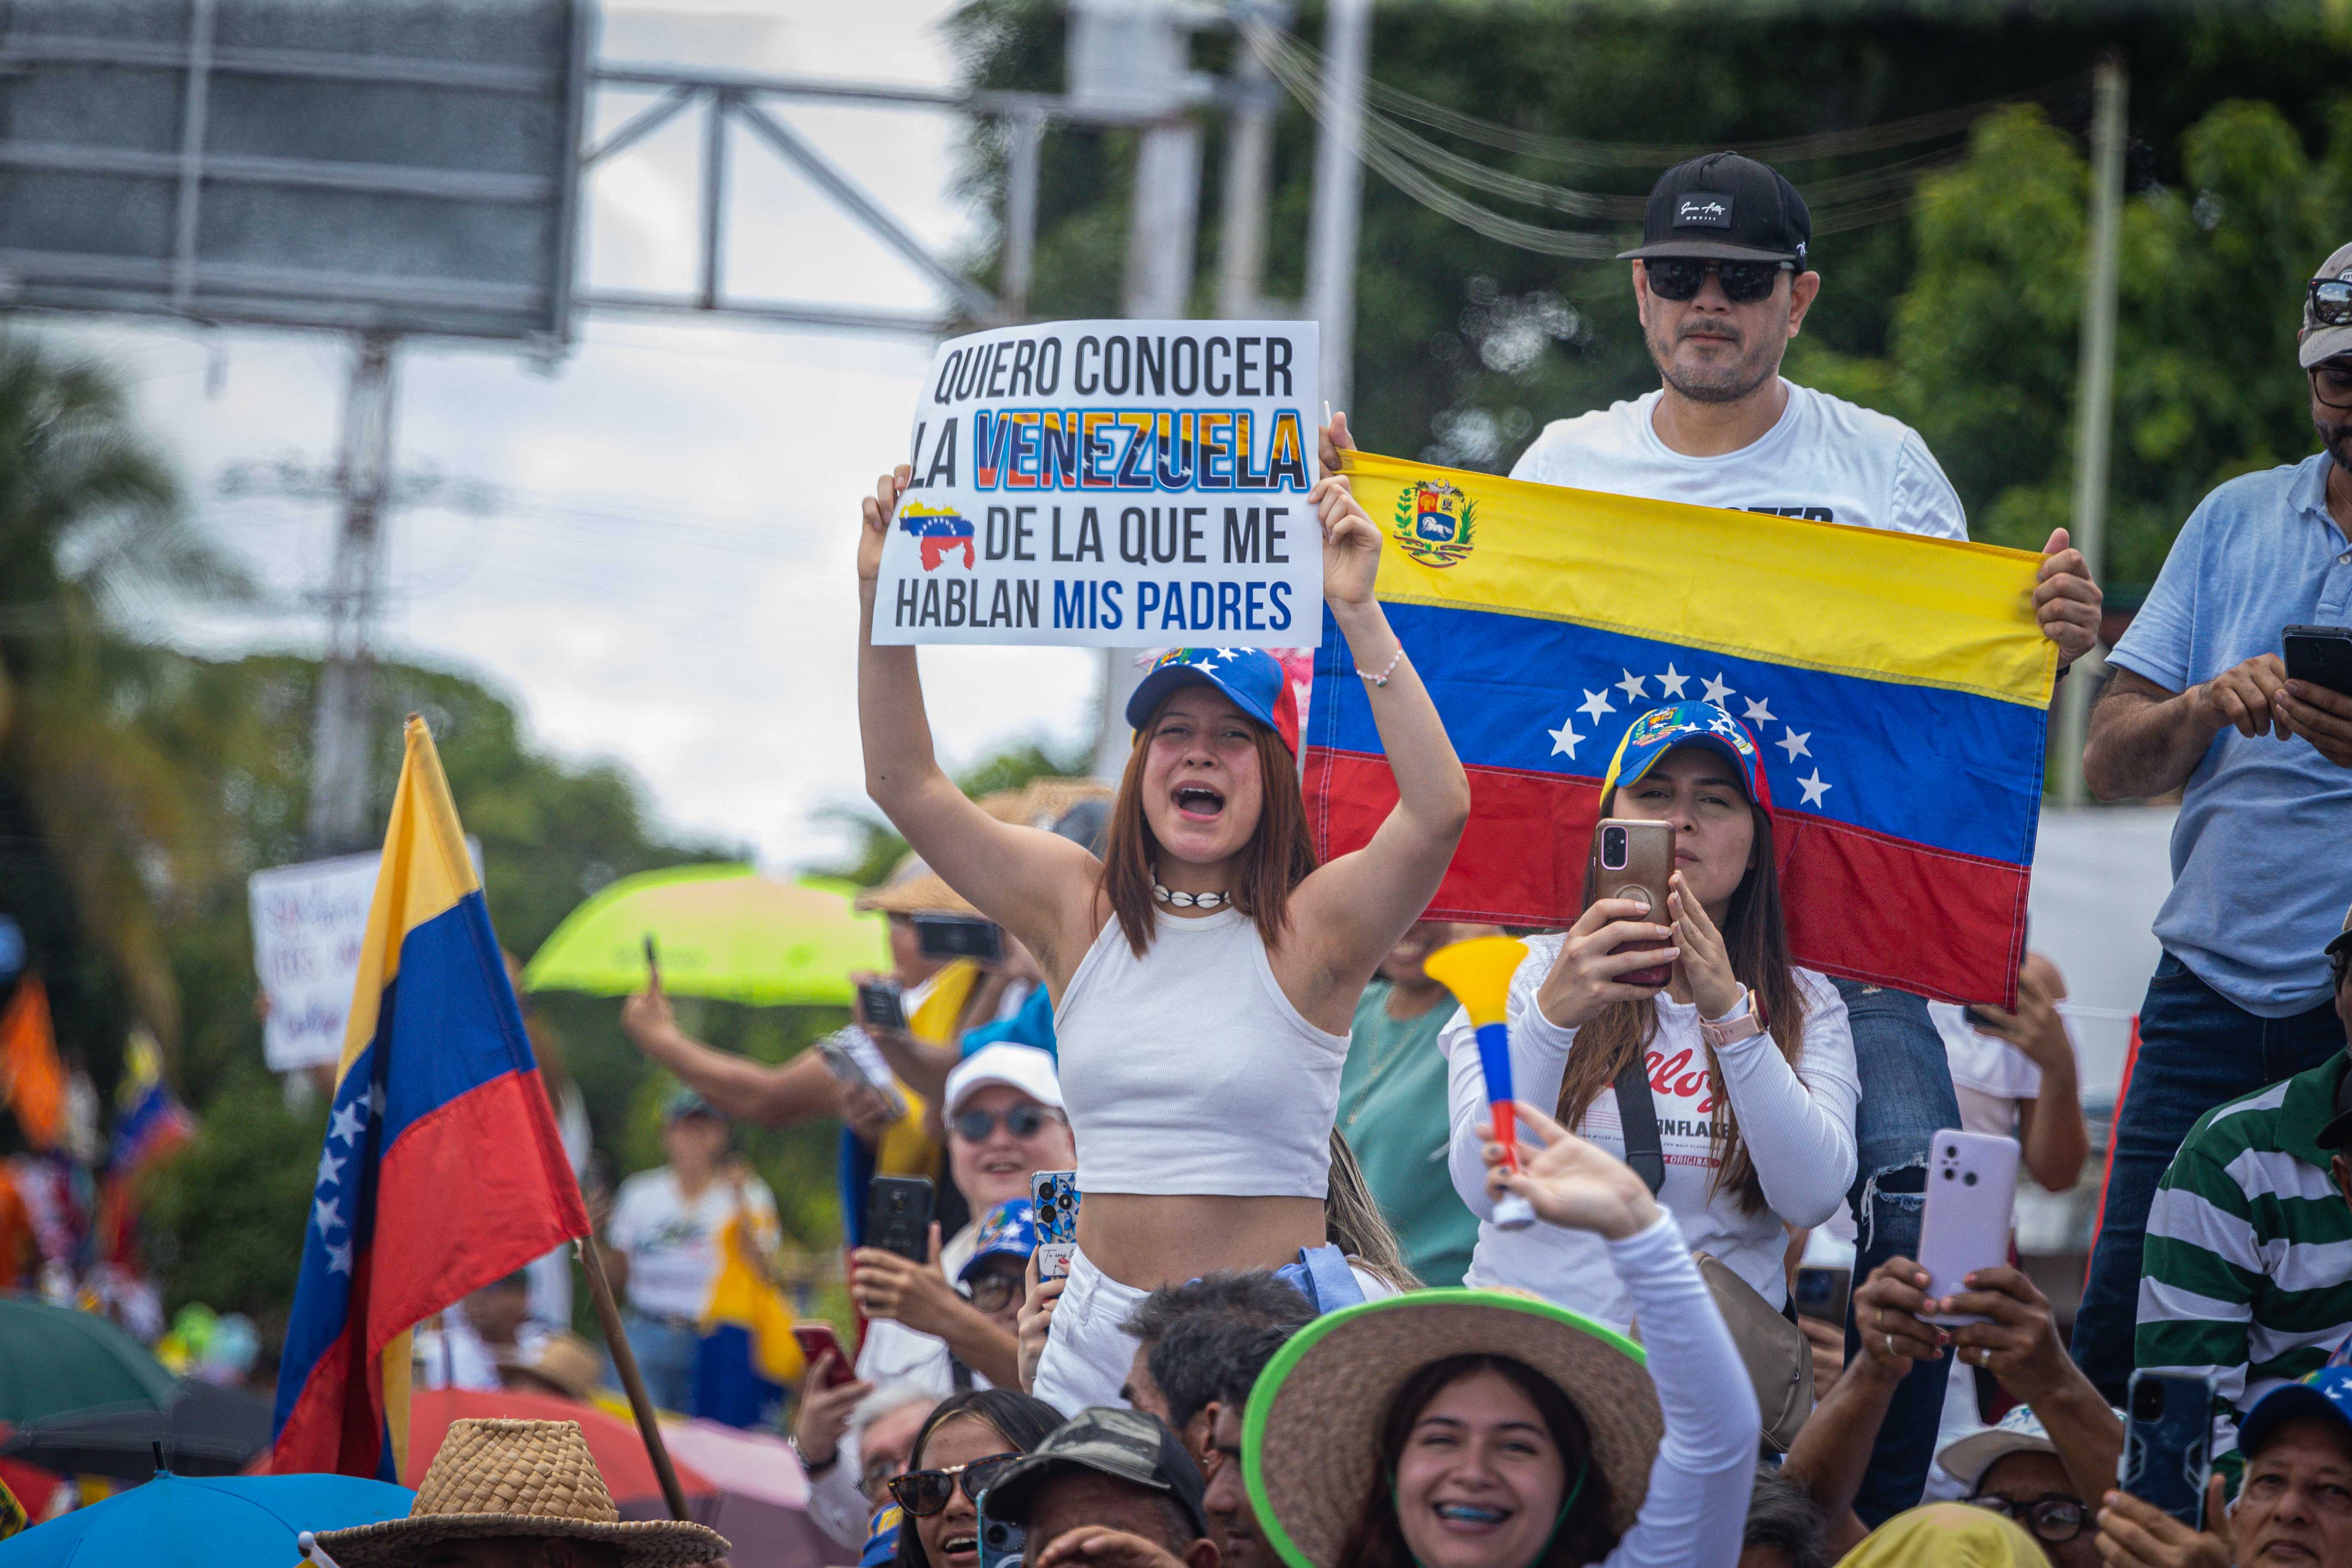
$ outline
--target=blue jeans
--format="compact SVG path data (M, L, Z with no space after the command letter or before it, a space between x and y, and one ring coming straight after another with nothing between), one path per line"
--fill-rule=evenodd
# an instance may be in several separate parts
M2139 1016L2140 1046L2116 1121L2099 1231L2072 1339L2073 1357L2112 1405L2123 1405L2135 1358L2135 1336L2147 1219L2155 1190L2195 1121L2212 1108L2319 1065L2346 1046L2346 1031L2329 1003L2286 1018L2264 1018L2236 1006L2167 951L2152 977Z
M683 1415L694 1415L694 1382L699 1335L693 1327L651 1317L629 1308L623 1314L625 1332L635 1355L648 1394L657 1408ZM621 1385L616 1368L612 1378L614 1386Z
M1935 1131L1959 1127L1958 1107L1944 1046L1927 1015L1923 998L1897 991L1838 979L1850 1017L1862 1097L1856 1112L1857 1178L1848 1198L1860 1233L1853 1281L1858 1287L1873 1269L1896 1256L1917 1257L1929 1142ZM1917 1363L1899 1384L1879 1434L1853 1508L1869 1528L1918 1503L1935 1449L1948 1376L1948 1365L1940 1361ZM1861 1352L1851 1295L1846 1326L1848 1361Z

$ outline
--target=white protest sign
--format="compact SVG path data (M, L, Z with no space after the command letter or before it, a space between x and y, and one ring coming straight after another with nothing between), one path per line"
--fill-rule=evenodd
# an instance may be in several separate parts
M257 871L247 881L257 972L268 1004L264 1030L265 1062L273 1072L340 1062L381 856L366 853ZM478 842L468 836L467 847L478 875L482 858Z
M912 486L901 500L884 547L872 634L875 644L985 643L1135 647L1160 644L1312 647L1321 641L1321 532L1307 495L1316 480L1318 341L1313 321L1117 321L1046 323L992 330L949 341L937 353L913 423Z

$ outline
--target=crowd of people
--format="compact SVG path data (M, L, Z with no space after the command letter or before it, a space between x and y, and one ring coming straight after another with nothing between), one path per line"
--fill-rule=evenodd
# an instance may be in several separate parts
M667 1121L668 1165L625 1188L607 1228L647 1379L689 1406L677 1336L726 1224L774 1224L765 1191L716 1174L728 1121L837 1121L857 1349L815 1355L790 1418L816 1521L848 1559L919 1568L1566 1568L1592 1563L1761 1568L1939 1563L2352 1564L2352 698L2286 675L2282 628L2352 620L2352 245L2314 278L2297 347L2323 450L2298 464L2223 483L2189 517L2154 590L2107 658L2084 768L2102 798L2181 794L2161 944L2115 1129L2088 1289L2070 1331L2021 1268L1994 1264L1941 1286L1918 1261L1932 1135L1948 1129L2016 1138L2022 1169L2053 1190L2074 1185L2090 1152L2062 975L2030 953L2011 1009L1950 1006L1804 968L1791 958L1759 735L1718 704L1689 700L1635 714L1601 784L1601 816L1673 826L1666 907L1593 895L1566 930L1529 935L1507 999L1517 1142L1498 1142L1471 1022L1424 966L1433 950L1493 930L1423 921L1470 813L1470 787L1429 693L1374 596L1382 536L1349 492L1345 416L1323 430L1324 607L1352 657L1397 785L1396 805L1365 847L1318 864L1298 787L1299 700L1282 663L1260 650L1181 648L1161 655L1126 705L1135 745L1115 793L1024 813L968 799L936 762L913 649L870 640L879 552L909 473L885 475L862 507L859 707L868 790L912 853L866 905L889 918L896 1016L861 1016L867 1072L814 1051L771 1068L692 1040L654 985L625 1009L630 1038L685 1086ZM1513 472L1533 481L1965 539L1961 502L1916 431L1780 376L1781 356L1822 293L1802 199L1767 165L1721 153L1668 171L1628 259L1658 391L1544 429ZM2213 1400L2211 1492L2187 1521L2133 1495L2123 1406L2135 1368L2206 1381ZM2032 604L2063 677L2097 646L2103 595L2063 530L2050 536ZM864 1232L877 1180L934 1184L921 1246ZM1842 1321L1801 1312L1794 1273L1826 1244L1852 1259ZM925 956L919 931L939 915L994 928L984 961ZM1033 1178L1071 1173L1075 1214L1036 1210Z

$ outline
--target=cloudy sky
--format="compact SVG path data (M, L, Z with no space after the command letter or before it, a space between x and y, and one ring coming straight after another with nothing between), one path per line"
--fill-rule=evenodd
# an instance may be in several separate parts
M591 315L552 375L492 348L423 347L399 361L398 467L493 486L502 501L488 516L421 507L397 513L390 538L385 651L476 673L518 702L537 742L564 756L618 758L642 779L667 826L751 844L773 868L823 857L836 842L812 813L862 797L855 729L852 562L856 497L901 451L930 344L909 338ZM322 627L298 598L324 581L335 517L326 502L221 495L220 477L241 462L331 464L348 348L330 334L231 332L49 319L47 330L100 350L121 367L145 418L180 462L209 531L272 587L287 607L256 617L179 614L168 634L190 647L317 649ZM607 11L603 58L940 85L953 77L936 0L678 0L656 11ZM747 296L922 310L934 297L922 277L739 132L730 153L738 185L725 263L730 289ZM951 765L1026 735L1078 740L1091 724L1094 662L1075 649L955 648L924 654L934 727ZM693 161L700 117L689 114L595 174L585 234L591 286L683 289L694 274ZM782 111L938 251L970 244L990 220L951 199L956 121L927 111L793 106ZM607 127L648 100L605 94L598 120Z

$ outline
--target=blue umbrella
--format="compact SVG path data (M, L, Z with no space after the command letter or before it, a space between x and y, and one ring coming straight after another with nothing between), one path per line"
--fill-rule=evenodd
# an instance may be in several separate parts
M150 1568L243 1568L299 1562L298 1532L333 1530L408 1517L415 1496L410 1489L388 1483L327 1474L191 1478L160 1471L152 1480L0 1542L0 1568L96 1568L101 1564L140 1563Z

